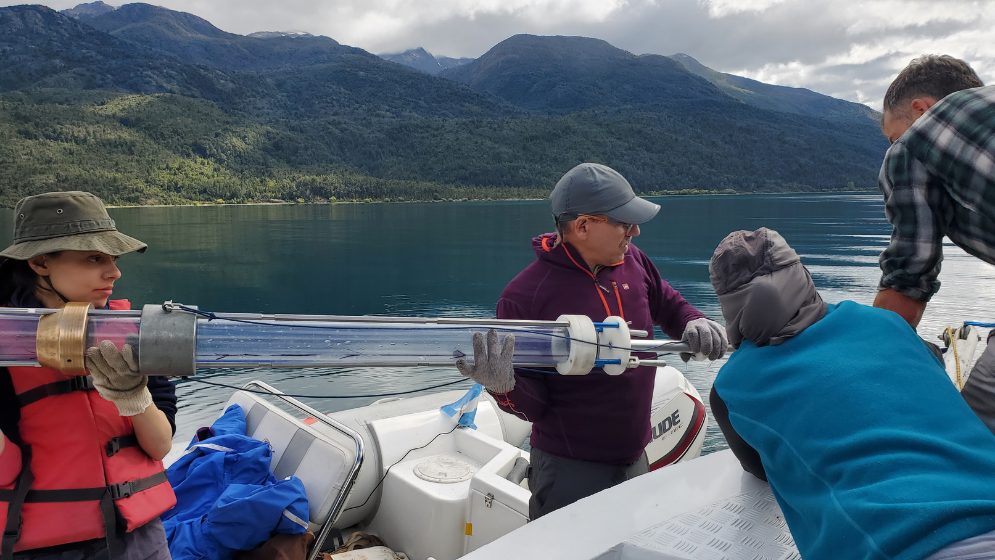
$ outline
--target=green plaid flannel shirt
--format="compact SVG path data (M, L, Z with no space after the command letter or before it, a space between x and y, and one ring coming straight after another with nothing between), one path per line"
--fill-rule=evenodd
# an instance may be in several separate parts
M879 186L884 196L886 215L893 227L890 243L880 256L881 288L890 288L921 301L927 301L940 289L939 275L942 258L942 240L945 236L969 253L991 264L995 264L995 85L955 92L931 107L887 151L879 176Z

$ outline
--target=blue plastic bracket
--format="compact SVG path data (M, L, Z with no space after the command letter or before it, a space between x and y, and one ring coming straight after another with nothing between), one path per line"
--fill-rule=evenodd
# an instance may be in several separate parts
M602 332L606 328L619 328L618 323L594 322L593 321L593 325L597 333L598 332Z
M472 429L477 429L474 422L476 411L476 404L472 410L463 411L466 405L478 398L481 394L483 390L483 386L478 383L474 383L464 395L454 402L441 407L440 411L450 417L454 417L458 413L462 412L458 421L460 426Z

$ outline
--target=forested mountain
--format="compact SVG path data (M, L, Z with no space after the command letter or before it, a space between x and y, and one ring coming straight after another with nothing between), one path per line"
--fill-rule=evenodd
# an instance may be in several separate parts
M24 194L53 189L85 188L119 203L174 203L188 201L419 199L543 196L563 172L583 160L616 166L640 191L721 190L816 190L872 186L885 144L875 129L844 121L836 110L811 104L805 110L754 87L768 106L751 103L666 56L636 56L599 40L573 37L513 36L476 60L433 77L324 37L279 33L245 36L224 32L202 18L146 4L129 4L115 9L96 3L61 13L39 6L0 7L0 203L9 205Z
M732 96L720 85L670 58L656 55L636 56L600 40L582 37L547 37L520 35L507 39L467 65L445 71L440 75L493 95L537 115L588 115L593 122L611 120L628 131L626 146L637 153L654 152L639 163L658 162L649 174L634 170L647 181L653 181L654 173L667 169L664 181L743 189L774 188L776 184L828 188L843 175L856 184L871 185L871 180L856 177L873 177L885 145L872 110L863 106L806 91L795 95L793 89L747 81L757 90L749 100ZM680 161L707 168L707 177L681 167Z
M474 93L466 88L391 64L361 49L342 45L329 38L310 35L270 33L254 37L228 33L193 15L137 2L80 21L77 25L111 43L100 54L99 66L107 66L111 60L138 56L199 69L213 76L219 87L227 83L237 83L238 96L224 101L234 109L249 109L257 116L280 114L313 117L315 112L357 112L365 114L372 109L432 115L461 116L480 113L501 114L500 103L491 98ZM126 91L137 91L115 73L104 81ZM45 17L59 19L58 14L38 6L25 6L25 12L41 12ZM22 41L18 44L28 58L35 49L31 41ZM25 59L25 65L45 64L45 59ZM79 45L79 41L72 40L62 43L66 49ZM206 94L199 96L218 101L216 97Z
M260 36L243 36L222 31L207 21L193 15L147 4L133 3L84 20L88 25L129 42L172 54L187 63L228 70L266 70L276 68L298 67L334 61L343 56L352 55L367 58L376 58L365 51L341 45L330 38L307 35L300 36L277 34Z
M225 75L170 58L164 59L149 49L132 44L97 30L83 23L44 7L23 5L0 9L0 91L45 88L58 88L70 90L113 89L142 93L171 92L186 95L215 98L221 97L233 86Z

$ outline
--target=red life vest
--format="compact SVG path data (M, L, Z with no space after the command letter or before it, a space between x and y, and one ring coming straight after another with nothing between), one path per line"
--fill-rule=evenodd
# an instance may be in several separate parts
M127 533L150 522L177 502L165 475L162 462L151 459L138 445L130 418L121 416L113 403L102 398L92 387L89 376L70 377L49 368L9 367L8 371L20 404L19 447L31 466L14 485L0 489L0 528L7 527L8 510L17 493L14 489L27 476L30 486L20 510L20 531L12 551L28 550L102 538L118 538L121 524ZM127 300L110 301L110 309L128 309ZM12 552L3 549L4 557Z

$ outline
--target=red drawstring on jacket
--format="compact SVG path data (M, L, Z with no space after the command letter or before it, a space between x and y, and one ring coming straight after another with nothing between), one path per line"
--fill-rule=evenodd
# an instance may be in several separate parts
M613 314L607 301L601 291L601 287L595 274L591 272L588 268L581 266L573 256L564 243L563 248L570 261L580 270L587 274L593 280L595 289L603 305L606 312L606 317ZM612 284L618 305L619 315L624 320L624 312L620 296L616 282L612 280Z

